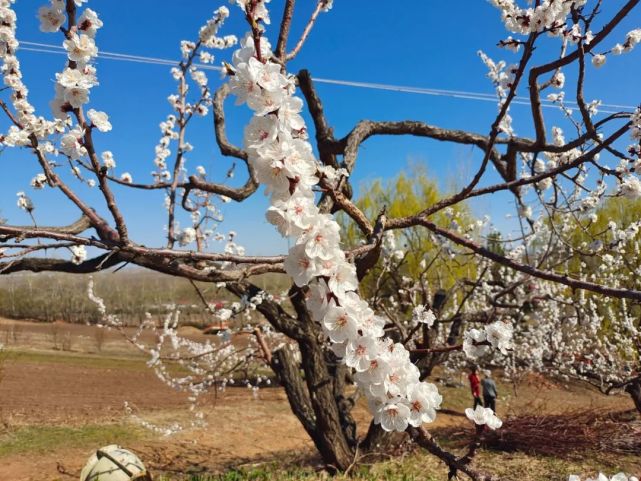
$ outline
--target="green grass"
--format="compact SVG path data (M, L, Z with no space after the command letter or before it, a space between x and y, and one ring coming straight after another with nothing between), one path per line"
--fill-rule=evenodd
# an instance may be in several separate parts
M234 469L218 474L185 474L181 476L155 476L155 481L318 481L426 481L439 481L447 479L447 471L443 464L431 455L419 450L414 453L398 457L392 460L373 463L365 459L348 474L331 477L307 464L300 465L302 458L297 457ZM496 474L505 479L517 479L521 481L566 480L570 474L578 474L584 478L602 471L610 476L620 471L638 475L641 470L639 458L632 456L611 456L604 453L584 453L581 459L564 459L546 456L535 456L522 453L504 453L479 450L474 462L477 469ZM0 435L0 456L36 454L55 449L87 448L87 446L102 446L114 443L127 444L144 438L145 434L139 429L123 425L90 425L78 428L56 427L21 427Z
M33 426L14 428L0 434L0 457L17 454L42 453L55 449L65 449L100 446L111 444L121 444L142 438L145 434L141 429L136 427L116 424L108 425L89 425L81 427Z
M0 363L4 360L5 362L22 363L56 363L87 368L121 370L144 371L149 369L146 364L147 358L143 357L106 357L99 354L77 353L64 353L56 351L43 352L13 349L4 349L0 355ZM185 375L190 373L187 368L176 363L169 360L166 364L171 375ZM273 372L268 368L260 367L254 371L255 376L268 377L273 377ZM241 380L244 378L242 373L234 373L235 377Z
M422 452L416 453L392 460L355 467L349 475L338 475L330 478L326 473L307 467L285 467L277 462L250 468L231 470L221 474L209 475L185 475L181 477L158 477L157 481L324 481L330 479L334 481L442 481L447 479L447 469L434 457ZM551 457L531 456L520 453L501 453L480 451L475 461L475 467L486 472L496 474L505 479L517 479L521 481L565 481L570 474L577 474L584 478L602 471L610 476L620 471L638 475L639 461L634 457L613 457L594 456L588 453L583 460L568 460Z
M88 368L109 369L143 370L147 368L144 358L136 358L106 357L101 355L65 353L55 352L46 352L28 351L7 349L7 360L11 362L34 363L57 363L84 367Z
M282 481L325 481L329 479L335 481L438 481L439 477L428 475L421 469L408 469L397 463L388 462L356 468L348 475L339 475L332 477L321 471L316 471L310 468L282 468L276 463L270 464L256 468L232 470L217 475L188 475L181 478L169 477L160 477L157 481L271 481L275 480Z

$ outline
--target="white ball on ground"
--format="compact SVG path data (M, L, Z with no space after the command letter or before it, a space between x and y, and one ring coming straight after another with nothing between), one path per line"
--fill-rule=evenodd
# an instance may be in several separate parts
M151 476L146 476L146 471L143 463L134 453L117 445L110 445L99 449L90 457L82 471L80 477L80 481L114 481L151 480Z

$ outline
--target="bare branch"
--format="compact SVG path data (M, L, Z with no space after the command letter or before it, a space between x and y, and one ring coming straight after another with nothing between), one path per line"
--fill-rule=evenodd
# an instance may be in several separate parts
M222 155L235 157L243 160L246 162L248 157L246 152L230 143L226 134L226 122L224 108L224 102L230 93L230 89L228 83L223 83L216 91L213 98L213 109L214 131L216 140Z
M294 12L295 0L286 0L281 23L279 35L275 52L276 57L284 61L285 57L286 47Z
M317 18L325 4L327 3L326 0L317 0L317 5L304 29L303 33L292 51L287 54L285 58L286 61L292 60L301 50L315 23Z
M0 263L0 274L5 275L21 271L42 272L48 271L81 274L91 273L107 269L124 261L116 253L108 253L98 257L76 264L70 261L58 259L40 258L31 257L19 259L10 262Z
M11 229L18 233L21 233L25 231L36 232L42 231L44 233L55 233L72 235L76 235L80 234L91 227L90 219L84 214L75 222L66 226L14 226L3 224L0 227ZM14 237L20 237L22 234L11 235L7 234L1 236L0 241L5 241Z
M572 278L568 275L563 275L552 272L542 270L526 265L517 262L494 252L472 241L440 227L426 219L422 219L419 223L431 231L456 243L469 249L475 253L520 272L539 278L563 284L575 289L582 289L617 298L625 298L637 300L641 300L641 291L610 287Z

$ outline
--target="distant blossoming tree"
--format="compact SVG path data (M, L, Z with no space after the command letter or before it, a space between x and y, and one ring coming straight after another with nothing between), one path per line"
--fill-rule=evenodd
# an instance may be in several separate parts
M341 139L334 136L309 72L288 73L287 63L299 54L319 15L332 8L332 0L319 0L298 41L288 50L295 0L286 0L275 47L265 37L271 23L266 0L236 0L250 29L242 39L218 34L230 10L221 6L200 30L196 40L181 42L182 58L172 70L178 90L168 98L172 111L160 125L161 138L155 149L153 181L140 183L100 143L100 134L112 129L108 114L89 107L91 89L98 84L95 62L101 19L83 0L53 0L38 11L42 31L60 34L69 59L57 75L50 113L38 112L30 101L17 58L16 17L11 0L0 0L0 50L5 87L0 105L9 124L0 137L3 146L21 148L34 156L33 188L58 190L80 211L81 219L67 226L45 226L35 222L33 203L24 191L18 193L17 205L29 215L33 225L0 224L0 273L53 271L91 273L127 263L191 280L218 284L242 300L234 310L256 309L272 327L269 339L257 328L249 356L233 344L195 345L176 336L177 318L169 316L159 331L192 373L180 382L196 390L223 383L238 364L258 356L272 367L285 390L293 410L328 465L341 471L353 463L359 443L350 410L355 402L345 384L353 382L370 407L373 418L369 439L383 432L407 432L413 440L446 463L452 476L461 471L476 480L497 478L477 471L471 464L478 442L473 439L467 454L459 458L441 448L422 425L433 421L443 398L419 365L426 357L450 353L475 359L490 355L513 366L523 362L549 364L549 358L523 355L533 342L552 342L562 352L574 352L570 342L557 340L569 330L600 343L613 359L628 366L629 375L619 387L639 380L639 319L631 314L641 299L635 271L616 268L638 254L638 221L594 231L599 209L606 197L641 198L641 109L599 115L599 100L585 100L584 85L591 68L602 68L609 56L629 53L641 40L641 29L619 37L617 26L636 9L639 0L626 0L611 18L602 19L599 0L543 0L524 8L512 0L492 0L511 35L498 43L516 55L514 65L480 54L497 94L498 113L485 133L451 130L415 121L387 122L361 121ZM352 201L350 174L356 169L360 145L372 136L410 135L476 147L482 155L474 174L461 189L398 217L384 211L368 215ZM359 283L373 268L397 271L405 249L392 247L410 228L423 230L441 247L438 256L468 256L476 264L448 302L453 330L440 329L443 319L435 296L410 297L412 308L401 325L393 319L402 298L375 303L360 294ZM231 238L217 233L213 226L222 220L220 203L245 201L262 185L270 199L266 218L293 246L282 256L250 256ZM464 203L500 191L514 196L522 228L519 238L486 241L487 221L444 225L433 220ZM132 239L114 187L166 193L167 239L163 247L146 247ZM212 181L204 167L188 168L186 160L193 147L186 139L191 121L212 111L220 153L244 164L246 182L240 188ZM224 104L228 95L254 112L239 147L226 138ZM293 282L283 303L252 284L252 275L285 272ZM535 136L529 138L518 135L509 110L520 92L527 92ZM213 51L236 48L222 67L228 79L214 92L201 65L214 62ZM342 211L359 230L360 243L345 250L335 213ZM556 105L572 129L570 136L545 122L542 105ZM467 416L478 425L496 430L502 423L491 410L470 411ZM99 190L103 202L93 206L80 192L79 183ZM90 290L106 324L117 328L121 323ZM420 274L405 283L417 292L435 292ZM163 378L161 346L150 349L151 363ZM536 48L550 42L560 47L546 61ZM554 311L553 323L525 318L521 313L537 311L541 317ZM46 250L69 251L69 260L39 256ZM493 185L486 177L492 166L504 180ZM225 319L233 313L210 306L203 296L207 308ZM215 252L214 241L228 239L224 252ZM314 123L311 130L300 113L306 107ZM558 368L564 369L582 361L575 356ZM619 311L605 317L598 305ZM86 247L102 253L89 258ZM566 93L566 74L573 79Z

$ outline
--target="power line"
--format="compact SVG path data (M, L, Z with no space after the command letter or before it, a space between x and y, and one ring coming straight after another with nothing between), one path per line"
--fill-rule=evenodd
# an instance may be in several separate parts
M395 92L446 97L467 100L473 100L491 102L497 102L495 94L466 91L439 89L420 87L402 86L390 84L375 83L322 78L312 78L316 83ZM101 59L168 66L177 66L178 62L174 60L113 52L100 51L98 55ZM66 50L61 46L50 44L26 41L21 41L21 50L41 53L58 54L67 55ZM620 110L635 110L635 106L602 103L599 107L599 112L610 114L616 113ZM194 63L195 67L204 70L222 71L221 67L206 64ZM528 97L517 96L511 103L519 105L531 105ZM558 108L557 104L543 100L541 103L544 108ZM567 99L564 104L571 107L576 108L577 102Z
M117 53L113 52L106 52L100 51L98 57L100 58L116 60L139 61L143 63L149 63L163 65L177 66L179 64L175 60L155 58L151 57ZM20 47L21 50L40 52L44 53L67 54L65 47L49 44L25 41L21 41L20 45L27 45L30 47ZM197 67L203 69L221 71L221 67L203 64L193 64ZM40 48L30 48L32 47L42 47Z

